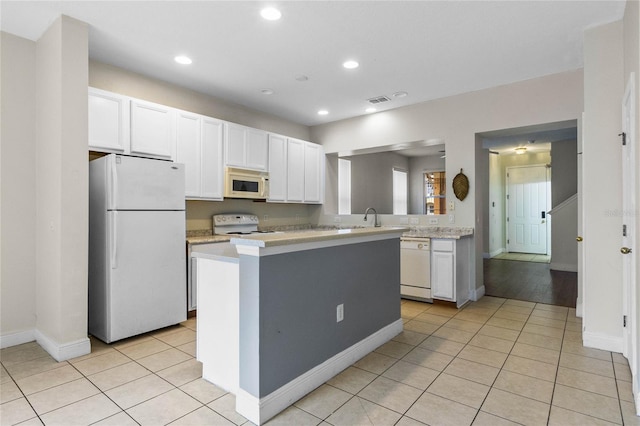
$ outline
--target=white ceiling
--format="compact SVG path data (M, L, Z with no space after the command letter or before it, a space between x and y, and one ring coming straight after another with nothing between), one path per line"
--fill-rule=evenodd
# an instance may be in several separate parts
M368 105L367 99L381 95L390 96L392 100L378 107L379 111L583 67L583 32L586 28L621 19L626 2L617 0L595 1L307 1L1 1L0 29L35 41L61 13L88 23L90 27L90 58L105 62L307 125L314 125L361 115ZM263 21L258 12L267 4L277 6L282 12L282 19L275 22ZM190 66L177 65L172 58L179 54L189 55L194 61ZM341 64L347 59L355 59L361 64L357 70L345 70ZM392 94L399 91L408 92L405 98L392 98ZM330 111L328 116L317 116L322 107ZM262 95L261 89L274 90L273 95ZM300 74L309 77L304 83L296 80Z

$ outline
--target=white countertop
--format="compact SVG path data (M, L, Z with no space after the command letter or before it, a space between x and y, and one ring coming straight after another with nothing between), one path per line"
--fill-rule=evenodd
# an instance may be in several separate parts
M231 239L231 244L258 247L270 247L294 244L300 244L352 238L372 236L388 234L400 234L409 230L404 227L382 227L368 227L347 229L325 230L309 230L301 232L293 232L262 234L257 234Z
M439 239L458 239L472 236L474 232L474 228L456 227L416 227L407 232L404 233L402 238L405 240L430 238Z

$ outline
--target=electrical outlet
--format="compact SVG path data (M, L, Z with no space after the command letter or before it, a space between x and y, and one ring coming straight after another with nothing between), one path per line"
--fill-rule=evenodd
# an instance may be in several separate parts
M410 223L413 225L418 225L419 223L419 218L414 217L410 219Z
M436 218L429 218L428 221L429 225L437 225L438 223L438 219Z
M265 222L268 221L269 217L266 213L263 217L263 219Z
M340 322L343 321L344 317L344 305L342 304L338 304L336 310L336 322Z
M341 217L339 216L334 216L334 223L340 223L341 221Z
M455 209L455 203L454 201L450 201L449 204L449 209L450 211L454 211Z
M451 214L449 214L448 219L449 219L449 223L453 224L454 222L455 224L455 215Z

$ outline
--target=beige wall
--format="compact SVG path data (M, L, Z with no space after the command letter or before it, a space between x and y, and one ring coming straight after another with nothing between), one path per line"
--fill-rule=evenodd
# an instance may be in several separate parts
M584 54L585 71L584 76L584 120L582 153L583 178L584 248L585 253L583 302L584 306L583 339L587 345L605 349L622 351L622 332L621 321L622 303L620 241L621 217L614 212L621 209L621 152L619 136L621 121L621 102L624 89L623 78L623 30L621 21L585 31Z
M34 165L35 153L35 125L36 119L35 104L35 79L36 43L2 32L0 36L1 71L1 95L0 102L2 122L0 138L0 254L0 335L2 339L2 347L28 341L36 322L35 295L36 288L35 257L36 235L34 226L36 219L35 179L36 173ZM20 336L26 331L27 341Z
M445 141L447 154L446 163L448 185L461 168L470 179L471 190L465 201L456 203L455 220L457 226L476 227L475 206L475 133L575 119L580 118L583 98L582 71L578 70L446 98L392 110L312 127L311 132L312 140L323 145L327 153L369 148L419 140L440 139Z
M240 105L207 95L106 64L94 61L89 61L89 86L185 110L271 132L310 141L309 127L305 126L271 115L247 108Z
M36 330L36 339L55 358L59 360L78 355L90 348L87 336L87 295L88 191L87 133L88 31L86 24L64 16L53 23L36 44L36 194Z

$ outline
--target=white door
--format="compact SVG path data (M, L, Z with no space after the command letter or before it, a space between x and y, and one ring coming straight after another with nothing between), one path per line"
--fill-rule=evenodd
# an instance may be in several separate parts
M636 124L635 119L636 115L635 84L635 77L632 72L622 102L622 114L623 118L622 129L623 144L622 149L622 219L623 227L622 234L621 249L623 272L623 312L625 316L623 338L623 355L628 359L634 378L637 372L637 341L636 332L637 328L636 319L636 260L635 248L636 216L635 153L636 133L635 135ZM637 394L637 380L634 380L634 395Z
M515 252L539 254L547 254L547 219L549 187L548 170L546 165L537 165L533 166L511 167L507 168L507 252Z

